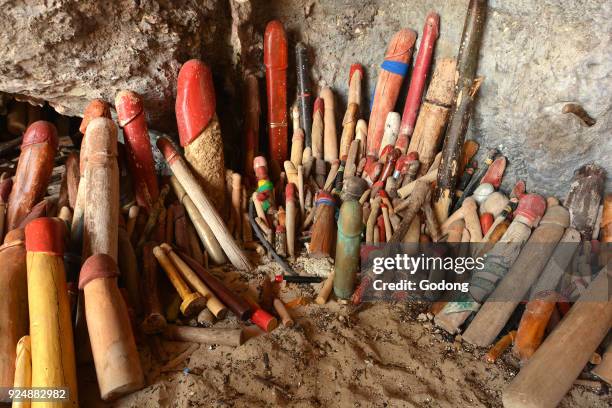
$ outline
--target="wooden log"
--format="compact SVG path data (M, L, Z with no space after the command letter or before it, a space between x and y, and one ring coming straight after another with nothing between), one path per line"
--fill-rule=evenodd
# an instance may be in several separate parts
M15 366L15 370L14 381L12 385L13 388L32 388L32 365L31 344L31 340L30 336L26 335L19 340L17 344ZM26 399L19 401L13 401L11 408L31 408L31 400ZM2 395L0 393L0 398L4 399Z
M140 328L144 333L149 334L159 333L165 328L167 323L164 316L159 296L159 291L157 278L158 274L158 265L153 253L154 243L146 243L142 249L143 274L142 279L142 291L143 319Z
M115 261L109 254L97 253L87 259L83 265L79 278L79 289L84 291L87 324L101 398L105 400L112 400L142 388L144 384L144 377L130 321L127 307L116 282L120 272Z
M481 307L476 316L463 335L463 339L468 342L480 346L488 346L493 342L512 314L517 305L522 301L532 285L537 279L546 265L569 223L569 212L553 199L549 199L548 208L539 225L530 237L515 262L485 303Z
M338 232L335 255L335 265L333 279L333 287L335 295L340 299L349 299L352 295L355 287L356 279L356 275L359 269L359 253L361 238L361 234L363 229L362 214L362 208L358 201L354 200L345 200L340 207L338 222Z
M266 69L266 76L268 111L269 143L269 154L273 174L278 175L283 163L287 158L288 153L287 138L287 76L288 56L286 35L282 23L276 19L268 23L264 35L264 62Z
M192 258L183 253L179 252L181 258L198 276L205 284L209 288L210 288L219 299L225 305L241 320L247 320L251 314L250 308L247 302L241 297L233 292L218 279L204 268L201 264L199 264Z
M6 230L9 231L17 227L37 203L44 197L54 165L54 159L59 143L56 128L51 122L39 121L30 125L25 132L21 146L21 152L13 181L13 186L8 201L8 207L6 217Z
M0 275L0 314L0 360L0 389L9 388L13 385L15 368L16 348L20 339L28 333L28 303L26 259L26 251L24 243L24 229L17 229L9 232L0 248L0 264L2 268Z
M185 160L189 164L192 175L199 183L217 209L223 219L227 218L229 208L225 205L225 169L222 134L216 113L216 102L211 70L205 63L199 60L192 59L184 63L179 72L177 83L177 93L175 109L176 113L180 142L185 151Z
M519 325L513 349L513 353L523 361L531 357L543 341L545 331L556 305L556 301L561 300L559 295L555 291L556 287L578 248L580 241L580 235L578 231L572 228L567 228L557 247L537 281L531 289L531 298L527 304Z
M168 139L164 138L160 138L157 143L158 147L164 155L173 173L179 182L183 187L210 228L230 261L235 267L241 270L251 270L252 267L245 255L237 245L212 203L208 198L195 178L188 168L187 164L172 145Z
M83 221L83 260L92 254L102 253L110 255L113 259L117 260L118 252L119 187L119 170L117 160L117 128L112 120L104 118L95 118L89 124L86 131L87 147L87 159L84 170L84 177L83 181L86 194Z
M165 243L160 246L181 276L187 283L206 299L206 307L219 319L223 319L227 313L227 309L209 288L204 283L192 269L173 251L172 247Z
M333 249L332 245L336 242L334 220L336 204L331 194L324 191L319 191L316 202L316 215L312 229L311 240L309 248L309 254L314 258L319 258L331 256Z
M583 241L589 241L596 238L593 233L600 205L604 196L605 170L597 165L592 164L588 164L576 170L573 177L568 195L563 203L570 211L570 222L572 227L578 230L581 234Z
M212 344L236 347L240 346L243 342L242 329L204 328L172 325L168 325L163 332L163 337L169 340L191 342L201 344Z
M372 108L368 125L367 142L367 155L375 159L377 158L381 143L384 130L384 126L388 113L392 111L396 103L403 79L407 72L413 49L416 38L416 33L408 29L402 29L394 35L389 44L378 77L372 104Z
M439 24L440 18L438 14L434 12L430 12L427 16L423 30L420 44L412 73L411 74L411 79L402 115L401 125L395 147L400 149L404 155L407 150L409 142L415 128L415 124L421 103L422 96L425 88L426 81L433 55L434 46L439 34Z
M454 101L454 106L449 120L449 124L445 137L442 160L437 182L437 189L434 197L437 216L440 222L445 222L454 197L457 180L461 176L458 172L461 153L468 124L471 116L473 103L480 84L480 80L474 80L477 66L479 50L485 21L487 6L487 0L470 0L467 12L458 55L455 77L456 81Z
M526 365L503 392L502 399L505 408L540 407L554 407L559 404L589 360L592 354L608 332L612 323L612 304L609 300L609 290L612 271L609 267L603 269L557 327L548 337Z
M69 388L69 400L63 403L63 406L78 407L78 394L72 326L63 257L63 246L66 227L61 220L50 218L39 218L29 223L25 229L25 235L28 295L32 364L32 387Z

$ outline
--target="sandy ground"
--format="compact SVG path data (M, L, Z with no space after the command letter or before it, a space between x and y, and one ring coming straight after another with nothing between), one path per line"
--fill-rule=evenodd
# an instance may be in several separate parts
M147 381L146 388L123 398L110 405L101 404L97 397L95 378L92 368L80 367L81 406L152 407L268 407L277 406L302 407L501 407L501 391L517 372L517 363L508 353L495 364L487 364L482 358L486 350L473 349L436 328L426 316L428 305L421 303L387 303L365 304L358 307L341 305L332 300L323 307L312 303L290 309L297 325L292 328L280 327L266 335L253 326L246 329L249 339L238 348L162 341L162 347L167 356L150 350L150 339L140 338L140 350ZM561 407L609 407L612 400L606 388L598 393L576 385L562 402ZM274 264L269 264L248 276L229 271L224 274L224 281L238 291L260 289L264 274L276 269ZM318 286L289 284L281 288L280 296L286 303L297 298L314 299ZM160 369L166 362L190 347L195 350L188 358L171 370L161 373ZM217 323L214 327L239 327L238 321L233 316Z

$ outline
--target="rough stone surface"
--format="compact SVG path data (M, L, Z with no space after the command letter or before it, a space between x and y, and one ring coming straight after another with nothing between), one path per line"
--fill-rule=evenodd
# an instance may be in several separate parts
M257 71L262 78L262 33L268 20L278 17L285 23L291 45L300 40L311 46L314 84L330 84L338 93L339 119L346 102L348 69L351 63L361 62L367 70L366 97L371 94L386 45L393 33L403 27L411 27L420 33L428 10L437 10L441 16L441 34L436 49L436 57L456 56L468 1L418 0L409 3L377 0L315 0L278 1L256 0L203 1L196 4L188 1L122 1L99 4L93 1L60 0L43 5L24 4L15 0L0 1L0 90L48 101L59 110L71 114L79 114L90 98L101 97L112 102L116 91L123 88L133 89L147 96L147 109L152 126L170 132L174 126L173 108L176 76L181 62L193 57L205 58L213 68L220 105L218 109L226 141L237 142L240 137L239 121L241 105L240 74L246 69ZM491 0L478 73L485 78L468 134L484 147L498 146L509 159L505 189L519 178L525 179L530 190L564 197L574 169L587 162L597 162L611 172L611 66L612 3L605 0L505 0ZM579 102L598 122L592 127L586 127L573 115L560 113L566 102ZM290 49L289 101L294 96L293 53Z

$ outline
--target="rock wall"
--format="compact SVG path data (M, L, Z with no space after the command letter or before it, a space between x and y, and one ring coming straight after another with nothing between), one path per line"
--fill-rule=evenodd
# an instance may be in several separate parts
M42 6L36 2L0 1L0 65L0 90L50 102L58 111L79 115L90 98L101 97L111 102L119 89L130 88L147 96L147 110L152 126L163 131L174 131L173 108L176 76L181 63L191 57L202 57L212 65L220 102L218 108L230 152L240 139L241 88L239 79L244 68L263 74L262 35L266 22L276 17L285 22L291 45L300 40L311 46L312 74L315 83L331 85L338 93L338 104L343 109L346 100L348 67L358 61L367 68L367 96L371 93L387 42L393 33L403 27L411 27L420 33L428 10L437 10L441 16L441 31L435 57L456 56L468 0L417 0L410 2L393 2L378 0L285 0L176 1L150 0L99 3L94 1L58 0ZM506 188L518 178L525 179L529 187L543 193L564 196L573 170L585 162L597 162L611 172L611 66L612 3L605 0L491 0L478 73L485 77L468 135L486 147L497 146L510 160ZM566 102L578 102L598 121L593 127L585 127L576 116L560 113ZM294 76L290 75L289 101L293 99Z

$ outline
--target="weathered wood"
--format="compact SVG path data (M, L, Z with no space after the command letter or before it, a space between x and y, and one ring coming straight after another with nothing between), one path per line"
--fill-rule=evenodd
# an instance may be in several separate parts
M570 212L570 222L571 226L580 232L583 241L589 241L597 238L593 236L593 232L604 193L605 175L605 169L593 164L588 164L576 170L570 186L569 192L564 202L564 206L568 208Z
M486 302L482 306L464 334L463 339L468 342L480 346L488 346L493 342L512 314L517 305L521 302L546 265L569 223L569 212L554 200L549 200L549 206L539 225L526 243L517 259Z
M502 399L505 408L540 408L557 406L568 391L590 358L609 330L612 323L612 303L609 297L609 289L612 277L612 270L609 264L602 269L583 295L572 307L569 312L536 352L526 365L503 392Z
M436 211L439 222L444 222L448 216L448 212L454 198L457 181L460 176L459 169L459 163L461 159L461 153L468 124L471 117L473 104L481 81L475 79L480 45L484 28L487 6L487 0L471 0L467 12L457 60L454 104L445 138L442 160L438 176L437 189L434 198Z
M87 259L83 265L79 278L79 289L83 290L84 294L87 325L101 398L105 400L111 400L144 387L144 377L129 317L128 309L117 284L117 279L119 272L116 262L109 254L97 253Z
M246 256L239 247L210 200L208 198L200 185L189 169L187 164L172 145L168 139L164 138L160 138L157 143L158 147L164 155L174 174L189 196L193 201L196 207L215 235L231 263L237 268L241 270L251 270L252 266Z
M229 346L234 347L240 346L243 342L242 329L230 329L208 328L191 327L185 326L168 325L164 331L163 336L170 340L191 342L201 344L212 344Z
M38 218L27 225L25 232L28 296L32 361L32 387L69 388L69 400L61 406L78 407L78 394L71 314L63 260L65 225L61 220L50 218Z
M13 384L15 367L16 347L20 339L28 333L28 303L26 257L23 229L12 230L7 234L4 245L0 246L0 264L2 268L0 275L0 316L0 360L0 390L4 387L10 388Z

